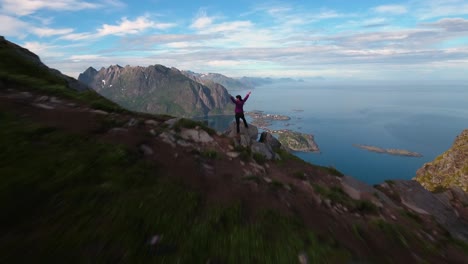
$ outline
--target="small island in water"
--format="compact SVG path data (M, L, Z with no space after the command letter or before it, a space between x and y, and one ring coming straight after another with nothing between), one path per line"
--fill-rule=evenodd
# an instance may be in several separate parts
M353 146L369 151L379 153L394 155L412 157L422 157L423 155L419 153L401 149L385 149L378 147L369 145L353 144Z
M314 136L310 134L301 133L287 129L277 130L272 130L268 128L271 124L271 121L287 121L291 119L289 116L274 114L269 114L262 112L264 111L254 110L256 111L246 112L246 115L250 116L253 119L252 124L257 126L267 132L278 135L278 139L282 145L289 149L293 151L310 152L320 152L318 147L314 140ZM288 126L291 124L288 123L284 126Z

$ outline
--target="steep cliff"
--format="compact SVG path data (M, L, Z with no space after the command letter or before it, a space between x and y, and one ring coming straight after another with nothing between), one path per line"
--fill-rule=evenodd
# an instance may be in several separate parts
M456 186L461 187L466 192L468 192L468 129L466 129L458 136L457 136L451 148L438 157L433 161L425 164L418 170L414 179L420 183L427 189L433 191L439 189L445 189Z
M113 65L106 68L102 68L98 71L91 67L89 68L79 76L78 80L88 85L104 96L130 110L156 114L167 114L186 117L201 116L217 114L228 114L232 113L233 106L230 104L229 95L226 89L219 85L214 85L206 86L185 76L178 70L174 68L170 68L160 65L154 65L146 67L137 67Z

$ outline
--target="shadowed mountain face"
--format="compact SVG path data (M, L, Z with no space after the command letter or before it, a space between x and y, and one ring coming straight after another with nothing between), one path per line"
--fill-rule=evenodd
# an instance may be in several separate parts
M44 86L52 87L65 86L68 88L75 90L82 91L88 90L88 87L79 82L75 79L65 75L56 69L52 69L43 64L38 56L30 51L7 40L2 36L0 36L0 86L4 85L15 86L26 86L42 84Z
M226 89L220 85L214 84L207 86L193 80L185 76L178 70L174 68L168 68L161 65L154 65L146 67L132 67L128 66L124 67L114 65L107 68L102 68L98 71L91 67L79 76L78 80L88 85L104 96L130 110L156 114L167 114L186 117L201 116L232 113L233 107L230 103L229 95Z

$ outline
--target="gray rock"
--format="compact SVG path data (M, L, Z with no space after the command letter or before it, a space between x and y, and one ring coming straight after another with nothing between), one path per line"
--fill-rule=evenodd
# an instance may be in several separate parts
M52 103L56 104L60 104L63 102L55 97L51 97L49 101Z
M173 126L182 118L174 118L170 119L164 122L164 124L168 125L170 127L168 128L173 128Z
M468 193L464 192L461 188L457 186L454 186L450 188L451 193L453 194L453 197L459 200L464 204L468 204Z
M239 157L240 154L241 153L237 152L230 151L226 153L227 156L231 158L235 158Z
M263 155L266 159L271 160L273 159L275 155L270 146L266 144L258 142L253 142L251 145L251 150L253 153L257 153Z
M440 224L454 237L462 240L466 242L468 241L468 224L461 219L458 218L454 208L441 201L432 193L427 190L417 182L413 180L395 180L393 186L394 190L397 191L400 196L403 203L408 207L417 212L426 213L433 216L436 221Z
M150 119L149 120L145 120L144 124L145 123L146 125L155 126L156 126L160 123L154 120Z
M243 126L245 125L241 124L240 125L240 133L239 133L241 136L244 135L251 139L253 141L257 141L258 135L258 128L255 126L251 124L247 124L249 125L248 129ZM232 122L229 126L224 132L224 135L226 135L230 137L235 137L237 136L236 123L234 122Z
M96 109L91 109L89 112L98 114L103 115L108 115L109 113L105 111Z
M308 258L305 252L301 252L298 256L299 263L302 264L307 264L309 263Z
M127 122L126 126L131 127L136 126L139 122L137 119L133 118L132 118Z
M171 134L167 132L164 132L159 135L159 136L162 140L164 142L170 145L174 148L176 147L175 140L174 136Z
M45 102L49 100L49 97L44 95L39 97L34 101L39 102Z
M141 144L143 145L139 145L141 146L139 147L141 151L142 151L145 156L153 155L154 153L152 149L148 146L144 144Z
M259 142L261 142L271 147L272 149L279 148L281 147L281 143L270 133L266 132L262 132L260 136Z
M32 104L35 106L42 109L51 110L55 109L55 107L45 104L39 103L35 104Z
M205 131L201 129L182 129L181 133L180 131L180 135L183 139L188 140L193 140L194 142L201 143L206 143L213 142L213 138Z

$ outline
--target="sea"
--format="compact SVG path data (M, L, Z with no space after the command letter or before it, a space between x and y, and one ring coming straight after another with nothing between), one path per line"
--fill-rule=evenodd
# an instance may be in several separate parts
M326 84L302 82L257 86L244 106L245 111L264 111L265 113L287 115L292 119L285 121L274 121L269 129L287 129L313 135L321 153L294 152L293 154L310 163L325 166L331 166L348 175L372 185L395 179L411 179L416 176L416 171L426 163L432 161L450 147L458 134L468 127L468 86L464 84L390 84L374 83L348 85L342 84ZM385 148L401 149L421 153L423 157L408 157L377 153L358 148L354 144L370 145ZM217 116L206 119L209 126L223 132L234 119L233 116ZM234 96L238 94L244 96L248 91L229 91ZM253 121L247 116L247 122Z

